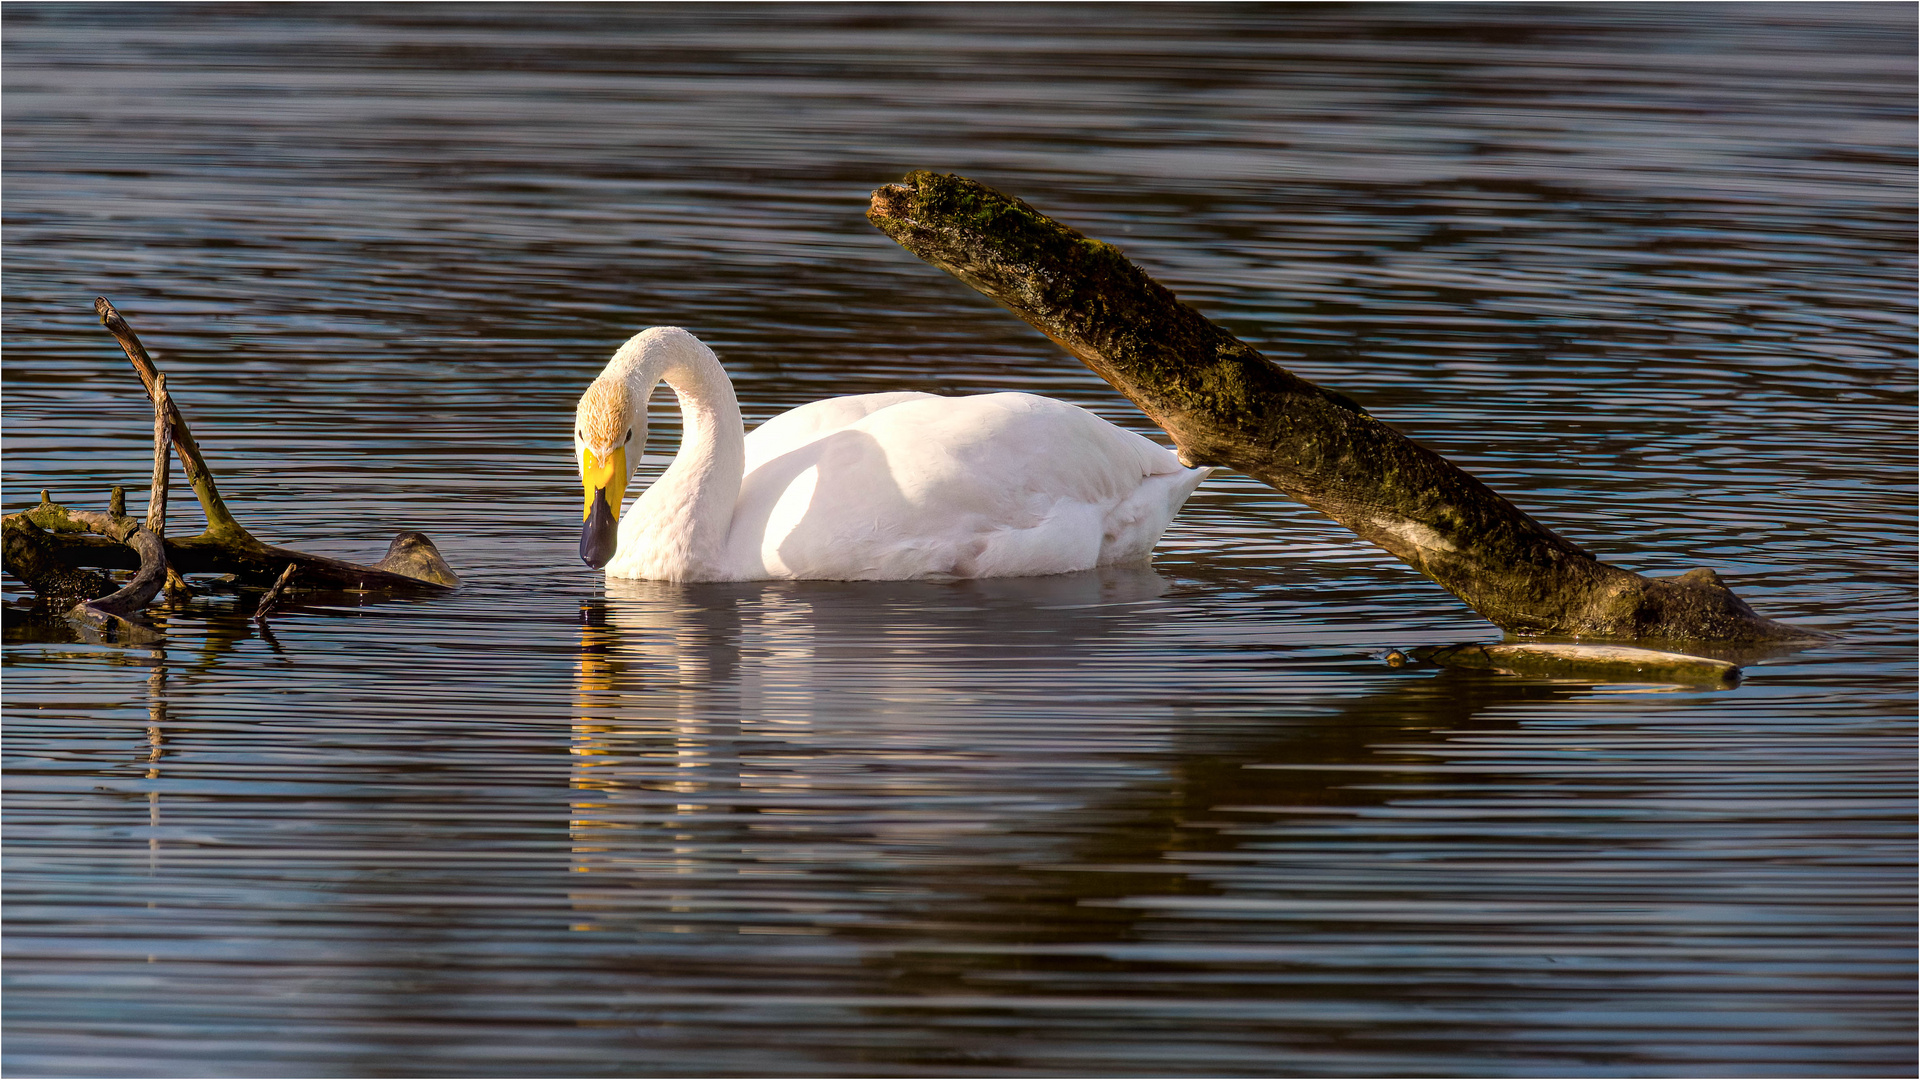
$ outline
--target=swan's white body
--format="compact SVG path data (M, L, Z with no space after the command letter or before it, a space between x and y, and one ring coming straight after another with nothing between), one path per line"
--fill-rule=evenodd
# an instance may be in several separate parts
M644 441L646 403L656 385L665 380L679 398L684 420L683 446L663 475L617 517L617 545L605 567L610 578L689 580L977 578L1053 574L1146 560L1170 520L1209 470L1182 468L1173 452L1067 403L1018 392L954 398L921 393L875 394L822 400L785 412L746 434L731 383L712 352L683 329L657 326L627 341L580 401L575 441L591 512L596 462L617 509L627 472L625 447L636 461Z

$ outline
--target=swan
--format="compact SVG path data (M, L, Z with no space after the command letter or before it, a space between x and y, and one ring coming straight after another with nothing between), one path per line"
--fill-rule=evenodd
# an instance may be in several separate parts
M1168 523L1210 469L1182 467L1173 452L1068 403L1011 391L962 398L903 391L826 399L784 412L746 434L733 386L713 351L682 327L652 327L625 341L577 403L574 444L584 495L581 559L613 578L683 581L950 579L1047 575L1146 560ZM624 491L645 444L648 398L663 380L677 396L683 417L683 442L670 467L622 513Z

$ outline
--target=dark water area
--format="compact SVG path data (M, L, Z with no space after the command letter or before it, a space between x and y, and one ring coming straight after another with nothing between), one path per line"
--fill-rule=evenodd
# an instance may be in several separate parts
M431 600L298 599L261 632L244 597L214 592L155 611L161 645L89 644L25 619L11 578L4 662L4 1069L23 1075L1912 1075L1915 1067L1915 9L1910 5L1610 6L7 6L4 29L4 503L101 507L110 484L145 489L149 406L90 302L110 296L152 347L239 517L271 541L370 562L401 529L427 531L467 584ZM579 564L571 404L621 340L649 324L687 325L720 353L751 423L818 396L897 389L1042 391L1157 436L1125 400L1018 320L895 246L862 219L868 192L916 167L969 174L1106 240L1273 359L1350 395L1605 559L1653 575L1711 565L1762 612L1838 635L1819 647L1758 658L1729 691L1387 667L1385 650L1498 636L1454 598L1334 524L1234 473L1202 486L1147 569L980 583L611 583ZM657 410L648 468L673 453L678 419ZM181 491L172 528L199 524Z

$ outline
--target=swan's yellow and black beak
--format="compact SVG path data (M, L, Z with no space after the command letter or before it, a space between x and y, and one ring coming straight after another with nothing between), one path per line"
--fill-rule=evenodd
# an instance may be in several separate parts
M590 450L582 451L581 470L585 499L580 555L587 565L597 569L605 566L614 555L617 544L617 521L628 473L624 450L616 448L605 461L598 460Z

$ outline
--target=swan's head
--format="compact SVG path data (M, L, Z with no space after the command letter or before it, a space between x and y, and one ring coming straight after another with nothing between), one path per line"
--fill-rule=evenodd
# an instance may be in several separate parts
M576 410L574 445L584 492L583 527L579 555L590 567L601 568L613 557L617 544L617 525L627 482L645 444L645 408L635 408L626 379L603 374L582 396Z

